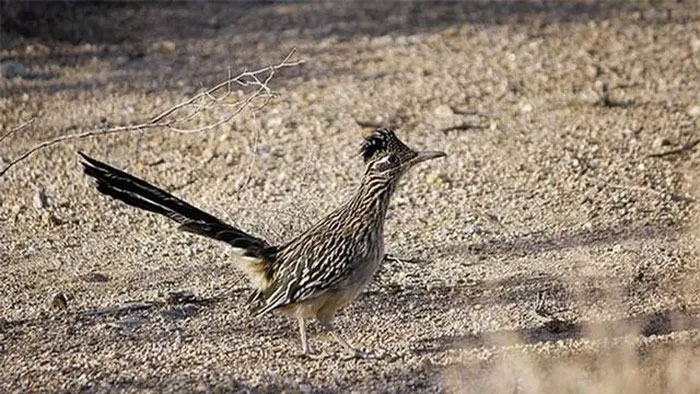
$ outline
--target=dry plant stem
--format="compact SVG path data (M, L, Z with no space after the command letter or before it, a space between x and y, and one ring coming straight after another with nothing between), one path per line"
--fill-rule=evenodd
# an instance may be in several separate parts
M36 118L31 118L31 119L10 130L4 135L0 138L0 142L7 138L16 132L21 130L28 126L34 122Z
M231 84L235 82L243 86L247 86L243 79L247 77L256 78L254 79L259 81L256 76L267 71L274 74L274 71L284 68L302 64L304 60L290 61L295 52L293 48L286 57L281 62L276 65L269 66L252 72L245 71L232 78L230 77L225 81L218 84L206 91L198 94L170 108L153 118L150 122L151 124L160 122L161 121L173 113L181 109L190 105L200 99L206 96L209 96L225 87L227 88L229 94ZM271 76L271 74L266 81L268 83ZM266 85L265 89L269 90Z
M79 133L64 135L37 144L15 158L0 171L0 178L10 169L36 152L43 149L62 142L124 132L141 131L157 128L166 128L183 133L195 133L210 130L231 120L245 109L251 106L256 99L262 99L262 103L258 106L253 106L253 109L258 110L268 104L271 99L275 97L275 92L270 89L269 84L277 70L297 66L303 63L303 60L291 60L296 50L292 49L282 61L273 65L253 71L245 71L231 78L229 69L229 78L211 88L167 109L147 122L138 124L119 126L106 128L100 127ZM232 107L233 109L216 121L194 129L178 127L179 123L186 122L211 108ZM231 87L234 84L245 87L253 86L258 87L243 99L232 103L223 103L231 94ZM0 139L1 142L10 135L32 123L34 118L10 131ZM186 109L193 109L190 113L178 118L174 116ZM219 98L214 94L224 89L225 91Z
M696 139L685 144L682 147L668 150L663 152L650 154L646 157L655 158L659 158L667 156L672 155L683 153L689 151L693 149L700 143L700 139Z

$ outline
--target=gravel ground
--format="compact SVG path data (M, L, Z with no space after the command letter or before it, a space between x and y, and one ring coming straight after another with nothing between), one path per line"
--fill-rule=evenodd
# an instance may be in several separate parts
M0 142L0 166L42 140L95 127L140 122L236 71L277 62L294 46L306 64L279 72L271 84L281 95L257 113L246 112L220 127L198 135L155 130L68 142L37 152L0 179L0 392L86 391L91 392L278 392L373 391L522 392L699 392L700 384L700 291L696 176L700 162L694 146L700 137L700 6L694 1L587 1L543 2L527 0L453 3L402 2L288 3L150 3L71 6L55 2L38 22L26 11L3 5L0 117L2 133L34 117L35 123ZM257 235L280 243L341 202L357 184L363 168L357 152L363 131L378 124L392 125L412 147L445 150L448 158L418 167L406 177L392 204L386 236L389 251L403 260L385 263L375 282L336 321L354 345L386 354L380 360L346 360L315 324L311 326L313 343L330 355L323 360L300 359L296 324L276 314L253 320L244 306L248 288L222 245L175 231L169 221L131 209L96 194L80 172L75 155L80 150L147 179ZM66 295L65 310L54 296Z

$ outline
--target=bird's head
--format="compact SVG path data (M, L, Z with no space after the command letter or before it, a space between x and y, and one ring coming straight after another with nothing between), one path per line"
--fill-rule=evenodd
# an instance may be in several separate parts
M366 137L362 145L361 152L365 163L367 167L367 173L378 175L389 178L397 177L401 175L416 164L428 160L446 156L445 152L435 151L415 151L403 143L396 135L392 129L386 128L381 128Z

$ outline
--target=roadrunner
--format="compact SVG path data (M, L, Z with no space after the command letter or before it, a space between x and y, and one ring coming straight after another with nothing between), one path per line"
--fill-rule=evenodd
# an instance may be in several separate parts
M223 222L176 197L144 181L80 153L85 174L93 178L97 191L130 205L169 217L180 224L179 229L227 243L236 250L236 265L245 273L255 290L248 301L255 317L277 310L298 320L303 355L311 355L306 333L306 320L316 318L345 351L357 357L363 354L350 346L334 327L332 323L335 313L356 297L373 276L384 258L383 229L389 201L401 177L410 168L420 162L445 156L441 151L414 151L403 143L391 129L383 128L366 137L360 150L367 168L360 185L354 195L337 209L286 244L276 246Z

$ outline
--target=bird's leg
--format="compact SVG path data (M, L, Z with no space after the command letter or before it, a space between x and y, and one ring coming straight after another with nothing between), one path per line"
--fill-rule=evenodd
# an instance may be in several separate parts
M298 319L301 342L302 348L302 353L303 355L307 355L310 353L307 338L305 319L303 317L299 317Z
M323 327L328 331L333 338L343 349L346 355L350 358L378 358L374 354L365 352L354 348L343 338L335 327L330 323L322 323Z
M333 338L343 349L346 353L351 354L356 354L358 351L347 342L332 325L331 327L326 327L326 328L329 332Z
M321 353L317 354L313 353L310 348L308 341L306 329L306 320L302 317L298 317L300 337L301 339L302 352L300 356L303 357L313 359L321 359L325 358L325 355Z

